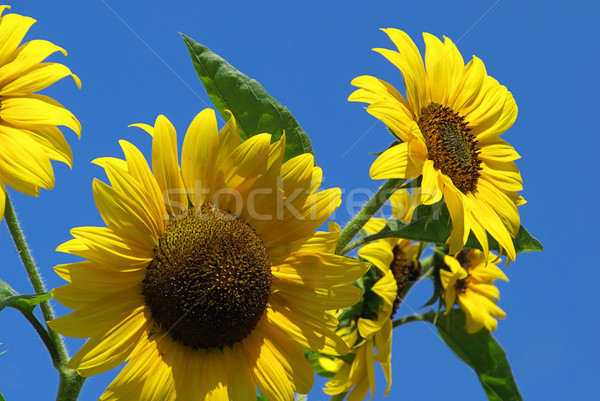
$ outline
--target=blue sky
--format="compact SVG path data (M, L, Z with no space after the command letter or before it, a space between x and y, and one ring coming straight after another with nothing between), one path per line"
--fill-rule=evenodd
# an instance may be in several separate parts
M211 104L197 76L178 31L209 47L251 78L257 79L271 95L288 107L311 138L317 162L324 170L324 187L341 187L346 194L359 187L375 190L380 183L369 179L367 171L374 158L370 153L383 151L393 139L385 127L363 110L362 105L347 102L352 78L365 74L378 76L402 89L400 72L370 48L393 46L379 28L394 27L406 31L423 51L422 31L451 37L467 60L474 54L483 60L489 73L512 91L520 111L515 125L503 136L523 157L517 162L524 181L523 195L529 202L520 209L522 224L545 245L545 253L521 254L506 270L510 283L500 283L501 305L509 317L500 322L496 337L507 353L524 399L590 399L597 390L599 321L592 313L598 307L597 284L600 278L594 237L598 223L596 206L598 191L596 153L600 145L595 119L599 106L598 50L600 46L596 28L599 6L594 3L493 1L475 2L362 2L344 1L292 3L268 1L247 3L184 1L178 2L94 0L84 2L31 0L14 5L11 11L38 19L26 39L47 39L67 49L69 56L55 55L51 60L65 63L83 80L81 91L66 79L46 91L74 112L83 125L81 141L65 130L75 158L73 169L55 163L56 185L53 191L43 191L38 199L10 192L48 289L64 284L51 268L74 259L54 251L60 243L70 239L69 230L76 226L103 225L92 199L91 184L94 177L105 179L101 168L89 163L98 156L122 156L117 140L128 139L148 154L151 139L140 130L126 127L135 122L153 123L158 114L165 114L178 129L180 140L194 115ZM392 399L485 399L476 376L451 353L427 324L413 323L394 330ZM0 373L0 390L7 400L54 399L58 380L43 344L21 316L13 309L0 313ZM32 292L15 252L5 223L0 224L0 278L22 293ZM95 400L117 373L118 369L87 380L80 400ZM428 297L431 288L424 282L406 299L406 305L417 309ZM320 390L323 383L318 379L308 400L327 400ZM350 219L344 204L334 217L341 225ZM375 400L383 399L384 382L379 374ZM82 344L82 340L66 340L72 353ZM55 303L58 316L69 311Z

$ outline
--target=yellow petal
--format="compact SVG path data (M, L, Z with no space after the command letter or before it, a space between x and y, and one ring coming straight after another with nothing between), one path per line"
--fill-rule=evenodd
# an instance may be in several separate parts
M166 222L168 219L166 208L162 197L160 188L154 177L146 160L140 151L132 144L126 141L123 140L119 141L126 158L127 166L126 171L141 184L147 194L146 199L157 221ZM159 228L164 224L159 223Z
M1 221L4 215L6 199L6 189L4 183L0 181L0 221Z
M259 134L250 138L237 147L222 164L216 173L216 177L212 202L219 207L231 211L235 214L239 214L250 189L260 173L264 171L267 164L270 150L270 144L271 136L268 134Z
M128 238L140 244L146 249L153 249L158 241L158 237L145 220L144 217L139 215L139 207L131 200L125 197L114 189L98 180L96 178L93 183L93 192L97 208L106 225L120 235Z
M253 335L260 336L263 338L264 346L268 347L271 352L281 364L290 382L292 383L294 391L301 394L307 394L311 389L314 383L314 375L310 365L305 358L301 348L296 344L290 341L285 332L275 326L267 324L263 319L254 330Z
M452 230L450 235L446 242L450 247L449 254L456 254L461 250L466 242L471 229L471 225L468 213L465 209L466 207L465 203L468 199L457 189L450 182L446 182L446 184L451 184L444 187L444 198L448 207L452 223Z
M278 299L282 299L281 303L286 302L299 307L324 311L327 310L335 310L354 305L359 301L362 295L362 291L357 287L350 285L337 286L325 289L317 288L310 288L306 286L291 282L281 280L274 282L274 286L278 291L271 295L273 302L277 302Z
M81 131L81 126L79 122L72 113L57 102L47 96L33 94L27 96L15 98L4 98L1 103L0 114L2 120L18 128L22 128L34 130L40 127L51 126L65 126L73 130L79 135Z
M187 189L190 199L194 205L199 206L203 205L208 197L214 180L216 159L218 154L219 144L219 140L216 117L214 110L210 109L205 109L196 116L190 125L185 137L182 150L181 171L182 177Z
M371 104L382 101L382 99L389 102L400 102L408 109L410 108L409 104L399 92L390 84L384 81L374 77L365 75L354 78L351 82L352 85L360 88L351 94L348 99L349 101L360 102Z
M254 380L251 373L250 368L243 351L242 342L238 342L233 345L230 358L231 358L233 369L229 369L229 384L228 389L231 400L248 401L256 401L256 392Z
M378 268L380 272L384 274L389 271L394 258L392 249L386 241L377 241L365 245L359 249L358 256L368 261Z
M270 400L293 401L294 399L293 387L285 372L277 355L273 354L271 347L267 346L264 338L256 337L253 332L243 340L243 347L248 361L252 367L252 374L257 386L264 395Z
M64 49L46 40L32 40L22 45L19 49L14 59L0 67L0 87L4 86L27 71L28 71L40 63L50 55L58 51L66 55L67 53Z
M372 49L383 55L398 68L401 70L404 80L407 93L407 98L412 110L418 113L422 107L429 103L427 81L425 77L425 70L420 52L410 37L404 32L397 29L387 28L389 29L382 29L390 38L398 48L398 53L382 49Z
M443 192L443 188L440 188L438 176L440 174L434 167L434 162L431 160L426 160L424 164L422 173L423 177L420 192L420 204L431 205L438 202L442 199Z
M291 258L279 264L272 267L273 276L278 279L285 280L311 287L318 288L328 288L335 285L351 283L365 273L368 268L368 264L346 257L332 254L303 254L297 253Z
M448 106L463 116L467 114L467 111L472 109L471 104L477 100L481 88L487 75L486 72L485 66L479 58L473 56L473 58L465 67L463 71L463 75L461 80L455 88L456 93L449 100Z
M75 311L67 315L48 322L49 327L53 330L67 336L81 338L97 336L111 329L132 316L139 314L144 305L144 300L141 295L133 294L127 291L120 293L114 293L96 303L86 305Z
M225 354L229 355L229 352L223 353L218 350L212 349L207 351L204 355L202 366L202 375L198 378L200 381L201 395L205 393L204 400L207 401L226 401L230 400L228 393L228 384L225 380L229 375L229 368L231 365L229 359L225 360L224 355Z
M152 152L152 163L154 175L162 193L167 212L172 215L177 215L187 208L188 204L185 188L182 180L178 162L177 139L175 129L168 119L164 115L159 115L156 120L153 133Z
M9 14L4 16L0 20L0 65L3 65L13 54L13 53L17 48L30 28L36 21L32 18L15 14Z
M446 47L438 38L428 33L423 33L423 37L426 45L425 63L427 74L428 87L430 91L432 101L438 104L448 104L448 99L450 94L454 67L453 58L450 54L451 50Z
M403 142L388 149L378 156L378 157L372 165L370 169L370 177L373 179L384 179L397 178L410 179L415 178L418 174L408 154L408 143Z
M292 309L287 307L274 304L266 310L266 317L270 324L274 324L286 332L289 338L305 349L322 352L331 355L345 355L348 351L348 347L342 339L332 332L327 323L321 319L317 319L299 310Z
M86 377L107 371L116 367L130 357L131 353L139 341L146 341L144 330L148 323L144 311L148 308L144 305L137 308L127 317L103 333L90 338L72 358L69 362L67 366L72 369L76 369L82 376Z
M141 341L139 346L133 352L132 358L100 397L101 401L133 400L148 401L156 400L175 401L176 397L173 373L174 360L166 360L171 355L176 347L170 339L160 342L151 340Z
M10 182L15 189L20 190L19 186L21 182L26 185L24 189L27 191L27 184L49 189L53 188L54 182L54 176L51 164L44 150L30 137L22 134L19 130L0 124L0 171L5 180Z
M26 72L16 79L6 85L4 85L0 91L0 96L23 96L46 88L59 80L68 76L72 76L79 88L81 87L81 82L79 78L71 72L69 68L61 64L55 63L45 63L39 65L39 67Z

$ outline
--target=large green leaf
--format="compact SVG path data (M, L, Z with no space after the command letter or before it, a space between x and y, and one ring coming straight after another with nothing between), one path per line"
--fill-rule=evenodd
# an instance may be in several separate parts
M440 208L435 205L433 206L421 205L415 211L413 215L413 220L409 223L394 219L390 219L382 230L375 234L364 237L352 245L359 245L383 238L403 238L426 242L444 244L451 233L452 224L450 220L449 214L445 205ZM522 225L513 241L516 253L539 251L543 251L543 246L538 240L531 236ZM473 249L482 249L476 237L471 233L464 248ZM489 250L500 251L500 247L497 241L488 234Z
M35 306L42 302L51 298L51 293L28 295L20 295L10 287L7 283L0 281L0 311L7 307L12 307L19 310L24 314L32 314Z
M474 334L468 334L466 330L465 315L460 309L455 309L449 315L439 314L435 323L441 337L455 354L475 371L489 400L498 401L523 401L512 374L511 369L504 351L492 336L485 328Z
M230 110L235 117L243 140L261 133L268 133L272 135L274 140L278 140L285 130L286 138L286 145L285 160L304 153L312 153L312 148L308 135L299 125L289 110L269 95L257 81L248 77L232 66L225 60L201 44L182 34L182 36L189 51L195 68L211 100L226 121L229 117L225 110Z

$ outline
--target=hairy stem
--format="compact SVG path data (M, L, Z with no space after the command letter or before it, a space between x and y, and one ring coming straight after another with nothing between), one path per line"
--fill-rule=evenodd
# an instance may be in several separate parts
M58 370L60 378L59 388L57 396L57 400L62 401L72 401L76 400L85 379L79 375L76 371L66 367L69 358L63 341L59 334L49 328L45 327L33 316L31 318L26 315L28 319L40 336L51 356L54 367ZM29 250L12 204L7 193L6 200L5 213L4 217L6 221L18 252L29 277L36 294L43 294L47 292L44 285L41 277ZM45 321L49 321L54 319L54 315L49 301L42 301L40 307Z
M360 230L368 221L385 203L395 191L399 187L406 181L402 179L391 179L387 181L367 203L363 208L341 232L338 239L338 243L336 249L336 254L343 255L350 251L352 248L348 249L346 246L356 235Z

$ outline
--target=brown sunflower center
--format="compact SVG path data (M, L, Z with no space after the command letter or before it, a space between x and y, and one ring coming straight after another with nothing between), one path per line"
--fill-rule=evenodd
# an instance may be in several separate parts
M447 107L432 102L427 106L423 107L418 121L418 125L424 137L429 157L434 163L434 167L450 178L456 187L465 194L475 192L480 174L479 173L481 161L478 156L480 150L476 139L464 118Z
M463 250L456 255L456 259L464 269L468 272L471 265L471 262L469 258L469 250ZM455 285L455 290L456 288L457 293L465 293L467 289L469 282L469 275L465 278L457 281Z
M190 347L207 349L230 346L246 337L254 328L263 314L271 289L271 262L262 240L244 220L223 210L206 205L199 209L192 209L180 217L169 222L162 237L154 251L154 257L147 268L147 274L143 283L143 293L153 318L159 327L174 339Z
M416 260L410 259L406 257L403 251L399 246L395 246L392 251L393 253L393 259L390 268L393 274L397 284L397 295L394 303L391 317L393 317L399 307L408 284L417 280L420 275L420 269L419 262Z

